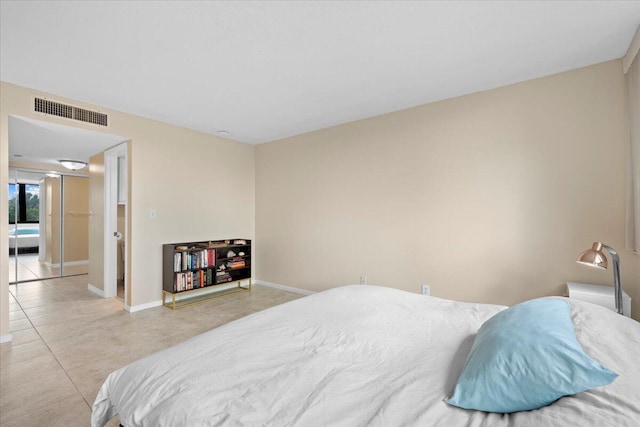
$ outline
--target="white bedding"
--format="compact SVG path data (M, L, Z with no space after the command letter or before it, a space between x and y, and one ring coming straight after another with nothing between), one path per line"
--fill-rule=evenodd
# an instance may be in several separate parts
M450 406L443 401L452 391L473 342L475 332L484 321L506 307L449 301L382 287L353 285L316 294L263 311L212 330L115 371L105 381L93 405L92 426L102 426L117 413L124 427L155 426L265 425L270 426L558 426L640 426L640 324L605 308L569 299L577 337L586 353L620 375L612 384L560 400L539 410L505 415L466 410Z
M35 234L36 235L31 234L29 235L17 235L17 248L31 248L39 246L39 235ZM9 238L9 248L16 248L16 236L10 235Z

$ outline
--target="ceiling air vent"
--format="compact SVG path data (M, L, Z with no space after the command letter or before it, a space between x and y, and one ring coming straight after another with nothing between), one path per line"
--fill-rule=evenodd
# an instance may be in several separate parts
M36 112L47 114L93 124L101 126L108 126L108 115L106 114L73 106L36 97L34 106Z

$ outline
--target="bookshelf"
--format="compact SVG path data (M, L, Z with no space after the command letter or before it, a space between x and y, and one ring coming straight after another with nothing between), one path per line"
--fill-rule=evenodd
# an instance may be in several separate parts
M246 239L231 239L225 240L175 243L163 245L163 305L172 309L204 301L210 298L218 297L241 291L249 291L251 287L251 241Z

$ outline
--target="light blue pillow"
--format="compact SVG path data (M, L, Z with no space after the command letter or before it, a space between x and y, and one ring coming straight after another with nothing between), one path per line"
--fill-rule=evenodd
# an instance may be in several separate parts
M560 398L611 383L618 375L607 369L585 354L575 336L568 303L557 299L536 299L516 305L495 315L483 324L478 332L453 394L447 403L458 407L489 412L508 413L537 409L550 404Z

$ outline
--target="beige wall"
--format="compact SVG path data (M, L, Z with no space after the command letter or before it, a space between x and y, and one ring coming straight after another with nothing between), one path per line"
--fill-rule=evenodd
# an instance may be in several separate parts
M358 283L360 276L367 276L369 282L419 293L420 283L430 284L434 296L469 301L510 304L534 297L563 294L565 281L612 284L611 271L603 272L576 265L576 255L598 239L620 250L624 288L634 299L635 318L640 318L640 257L624 250L625 140L627 134L622 67L618 60L477 94L443 101L261 145L256 148L256 279L316 291L344 284Z
M254 151L253 146L143 118L118 112L3 82L0 85L0 168L0 210L4 216L7 208L8 140L7 124L9 115L13 115L122 136L130 139L129 150L128 248L129 265L127 281L129 296L128 301L131 306L141 306L161 300L161 244L169 242L243 237L254 239ZM97 109L110 115L110 127L106 129L33 112L31 103L34 95L42 96L90 109ZM8 334L8 249L7 239L0 239L0 296L1 300L0 335ZM154 221L148 217L151 209L157 210L157 217ZM0 226L3 235L7 236L7 225L5 220Z
M89 218L89 265L88 272L89 276L88 280L91 285L100 290L104 291L104 153L100 153L91 157L89 163L89 209L92 214Z
M126 135L132 135L128 181L131 196L127 201L129 212L134 212L128 222L127 241L131 277L126 277L128 300L132 306L156 301L161 298L162 280L162 244L183 241L211 240L239 237L252 239L254 235L255 190L254 185L255 150L251 145L234 142L152 121L153 125L145 128L144 137L138 137L130 132ZM156 219L150 219L150 210L156 210Z

